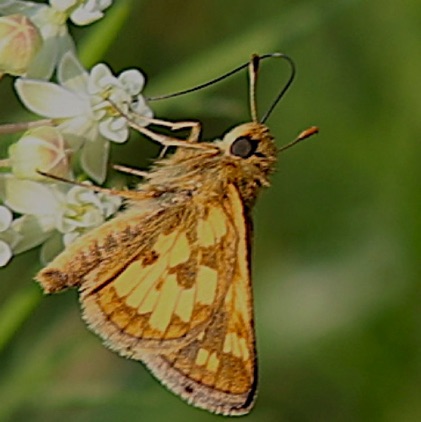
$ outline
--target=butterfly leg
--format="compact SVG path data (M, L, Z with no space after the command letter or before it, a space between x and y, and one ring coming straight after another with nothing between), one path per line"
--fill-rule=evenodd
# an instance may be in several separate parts
M147 178L149 173L146 171L144 171L137 169L121 165L115 164L111 167L117 171L128 174L140 177Z
M184 129L191 129L187 139L183 140L172 138L172 140L177 142L179 145L169 144L165 144L161 141L157 141L164 146L159 156L161 159L167 151L168 147L173 146L187 146L186 143L195 143L199 141L201 130L201 126L200 122L194 121L187 121L173 122L164 120L156 119L148 119L149 124L153 124L159 126L166 127L173 131ZM147 136L142 130L145 127L142 127L131 125L131 127L138 131L143 133ZM160 134L154 134L158 136ZM178 143L182 142L183 144Z
M179 122L175 123L167 122L163 126L171 128L172 130L176 130L187 127L191 128L191 132L189 136L186 140L183 140L162 134L157 133L145 127L137 125L136 123L129 120L129 123L132 128L138 131L152 140L160 144L166 148L171 147L181 147L205 150L206 149L217 149L208 143L201 143L197 142L200 134L201 127L199 122Z
M201 130L201 126L200 122L196 121L185 121L173 122L164 120L156 119L148 119L149 124L153 124L159 126L171 128L169 129L173 131L184 129L190 129L190 133L186 140L186 141L191 142L198 142L200 137ZM139 130L140 128L131 126L135 129Z
M82 187L88 190L90 190L98 193L102 193L110 195L115 195L125 199L133 199L138 200L152 198L160 196L161 192L153 190L149 191L131 190L122 190L106 188L66 179L49 173L43 172L38 170L38 173L50 179L69 184ZM134 170L132 171L136 173L138 171Z
M140 120L148 125L152 124L169 128L173 131L190 127L191 131L188 137L184 142L187 143L194 143L198 141L201 133L201 126L200 122L194 121L186 121L174 122L146 117L142 115ZM134 117L124 112L112 101L109 98L108 100L115 110L122 116L126 118L129 126L153 140L165 146L183 146L177 142L176 144L172 143L170 145L171 140L176 141L183 142L183 141L162 135L156 134L137 122L134 114Z

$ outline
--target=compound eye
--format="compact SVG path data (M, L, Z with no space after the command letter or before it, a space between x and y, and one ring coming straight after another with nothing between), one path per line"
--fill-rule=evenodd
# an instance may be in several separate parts
M231 154L242 158L248 158L252 155L253 155L256 150L257 146L257 142L256 142L251 139L247 137L239 137L231 144L230 151Z

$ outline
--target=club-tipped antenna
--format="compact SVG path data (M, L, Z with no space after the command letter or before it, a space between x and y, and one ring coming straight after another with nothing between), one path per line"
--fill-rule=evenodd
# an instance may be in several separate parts
M301 132L294 140L283 146L279 148L277 152L280 153L294 146L304 140L318 133L319 132L319 128L317 126L313 126Z
M197 91L210 86L223 80L231 76L248 67L249 67L250 83L250 108L252 120L256 122L258 121L257 113L256 90L256 85L259 65L260 61L270 58L280 58L285 60L289 63L291 71L289 78L263 117L260 121L262 124L266 121L276 106L288 89L292 83L295 77L295 65L292 59L288 56L282 53L268 53L270 54L258 55L253 55L250 61L247 62L216 78L188 89L177 91L173 93L149 97L145 97L149 101L154 101L172 98Z

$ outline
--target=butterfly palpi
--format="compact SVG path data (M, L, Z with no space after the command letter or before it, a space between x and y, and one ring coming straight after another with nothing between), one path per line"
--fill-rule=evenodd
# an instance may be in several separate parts
M251 122L234 127L219 140L200 143L200 124L196 122L170 122L151 119L151 123L168 127L172 130L190 128L189 138L182 140L131 124L143 134L165 147L176 147L173 154L156 161L149 172L137 172L145 178L134 191L97 189L119 195L127 201L127 208L116 217L77 239L36 276L45 293L55 293L74 286L79 291L83 317L90 329L99 335L108 347L125 357L141 361L170 390L195 406L223 415L239 415L249 413L256 398L257 373L250 263L251 211L260 188L269 186L268 176L273 172L278 152L317 132L314 127L303 132L290 144L278 149L264 122L292 81L294 74L294 63L284 54L277 53L264 56L253 56L250 62L236 70L249 66ZM288 61L292 68L290 78L263 119L258 121L255 100L255 83L260 60L267 57L279 57Z

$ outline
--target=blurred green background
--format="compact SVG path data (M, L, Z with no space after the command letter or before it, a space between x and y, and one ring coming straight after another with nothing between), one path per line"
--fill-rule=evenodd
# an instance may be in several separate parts
M116 10L110 9L105 20L92 28L75 30L85 63L92 65L92 43L99 48L114 40L102 58L117 72L138 65L148 76L146 95L166 93L194 86L247 61L251 53L282 51L294 58L298 69L297 80L267 122L281 147L302 130L311 125L319 125L321 134L282 155L270 190L264 192L255 210L254 273L255 310L260 372L259 397L254 411L243 419L249 421L421 421L421 328L420 305L421 209L420 168L421 3L417 0L390 1L230 0L179 0L131 1L119 0ZM31 278L39 266L36 250L16 258L0 275L0 421L211 421L221 417L190 407L167 391L138 362L128 361L105 349L81 320L75 291L44 298ZM219 136L228 128L248 119L247 82L245 74L239 74L216 86L186 96L151 104L158 117L172 119L197 119L203 122L205 139ZM288 69L280 60L263 62L259 90L260 110L264 111L287 78ZM111 161L137 167L146 167L158 149L150 143L132 139L127 145L114 147ZM18 105L2 86L0 103ZM88 38L96 31L98 39ZM12 119L3 113L2 120Z

